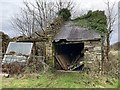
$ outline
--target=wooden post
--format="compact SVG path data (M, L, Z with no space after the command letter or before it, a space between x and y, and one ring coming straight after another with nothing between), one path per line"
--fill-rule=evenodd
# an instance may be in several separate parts
M101 72L104 73L104 35L102 33L101 38L101 65L100 63Z

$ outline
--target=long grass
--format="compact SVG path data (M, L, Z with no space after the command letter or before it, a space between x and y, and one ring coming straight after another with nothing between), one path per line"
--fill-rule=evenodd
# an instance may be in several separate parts
M12 78L3 78L2 83L2 87L5 88L117 88L118 84L118 80L114 78L106 77L105 76L103 77L100 76L96 77L92 77L84 73L62 73L58 72L56 73L52 73L32 74L28 74L27 76L27 73L24 77L20 78L10 77Z

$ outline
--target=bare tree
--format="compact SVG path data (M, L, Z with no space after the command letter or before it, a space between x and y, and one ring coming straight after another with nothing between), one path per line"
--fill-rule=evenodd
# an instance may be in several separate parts
M31 36L31 35L34 30L34 11L32 15L25 9L22 9L20 14L13 17L13 20L11 22L13 26L16 30L18 30L19 33L26 36Z
M37 33L43 31L43 34L45 34L45 30L46 30L48 26L49 28L50 23L54 21L54 20L57 16L58 11L63 8L67 8L71 10L75 7L74 6L71 0L70 0L67 2L59 0L58 2L49 2L48 0L48 2L45 0L35 0L35 2L34 3L28 2L24 2L25 7L26 8L22 9L21 14L15 17L14 18L12 22L13 26L21 33L23 34L21 35L31 36L33 32L34 33L35 33L39 36L41 36L40 33Z
M74 5L72 0L64 1L66 0L58 0L55 5L55 6L57 9L57 11L59 11L64 8L66 8L70 10L71 11L74 9L75 5Z
M106 56L106 60L109 61L109 57L110 47L110 37L113 31L113 27L115 23L117 15L118 14L114 12L115 5L115 1L111 6L110 1L108 1L106 2L107 10L106 9L107 14L106 12L107 18L107 29L105 35L106 41L105 39L106 48L105 52Z
M21 13L18 15L14 16L12 21L11 21L14 28L19 31L20 34L27 36L31 36L32 34L32 33L41 31L45 32L45 27L47 27L49 22L51 22L51 19L52 21L55 15L52 10L54 10L53 6L48 4L49 3L40 0L36 0L35 3L36 4L29 3L31 2L27 3L29 2L24 2L25 8L23 9L21 9Z

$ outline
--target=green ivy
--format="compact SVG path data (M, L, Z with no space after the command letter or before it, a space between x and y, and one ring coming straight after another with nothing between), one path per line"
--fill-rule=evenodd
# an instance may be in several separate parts
M82 27L87 27L88 29L88 27L96 30L102 33L105 33L106 32L107 24L107 18L104 11L98 11L100 10L93 11L89 10L91 11L88 11L88 13L80 17L79 17L74 20L77 24L78 25Z

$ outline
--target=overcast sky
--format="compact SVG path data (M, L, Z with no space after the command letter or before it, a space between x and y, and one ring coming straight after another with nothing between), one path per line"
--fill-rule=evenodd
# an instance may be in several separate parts
M19 34L15 32L14 31L12 27L10 22L12 17L16 14L19 13L21 7L23 7L23 0L4 0L0 0L0 31L2 31L9 35L11 37L17 36ZM79 16L80 12L81 13L83 12L80 10L86 11L91 9L94 10L105 10L105 5L106 7L105 2L105 0L73 0L76 5L76 9L75 12L76 10L76 15L73 16ZM111 42L113 43L117 41L118 41L118 32L117 27L118 27L116 23L115 28L115 29L112 35ZM117 9L117 2L120 1L120 0L108 0L112 3L116 2L116 4L115 11L119 11ZM35 1L33 0L27 0L28 1ZM49 0L52 1L56 1L54 0ZM25 2L26 0L24 0Z

